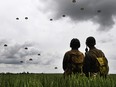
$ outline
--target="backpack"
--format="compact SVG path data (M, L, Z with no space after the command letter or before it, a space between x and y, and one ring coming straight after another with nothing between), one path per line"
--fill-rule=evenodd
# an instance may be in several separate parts
M89 62L93 65L89 66L91 67L91 71L97 73L101 76L106 77L108 73L109 69L108 63L107 59L102 51L98 49L93 49L86 53L86 55L90 58Z
M109 69L107 59L104 57L97 57L96 60L97 58L98 65L100 76L106 76L108 73Z

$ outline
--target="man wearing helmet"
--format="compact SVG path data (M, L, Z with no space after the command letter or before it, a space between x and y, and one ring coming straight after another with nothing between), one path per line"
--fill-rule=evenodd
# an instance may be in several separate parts
M91 36L87 38L86 41L86 46L89 47L89 52L86 47L86 50L84 62L83 71L87 77L99 75L105 77L107 76L109 70L108 63L108 62L103 52L95 47L96 43L96 41L94 37Z
M83 53L78 50L80 46L80 42L77 38L73 38L70 43L71 50L66 52L63 59L63 65L64 75L66 76L67 75L71 75L73 73L74 74L78 73L82 73L82 69L83 65L84 57Z

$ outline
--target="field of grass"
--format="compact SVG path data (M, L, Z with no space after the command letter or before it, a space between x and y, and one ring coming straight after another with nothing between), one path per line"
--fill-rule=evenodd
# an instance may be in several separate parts
M73 75L72 77L68 78L68 77L64 79L62 74L0 74L0 87L116 87L116 75L109 75L107 79L105 79L98 77L94 79L92 78L86 78L85 76L81 77L83 76L77 76Z

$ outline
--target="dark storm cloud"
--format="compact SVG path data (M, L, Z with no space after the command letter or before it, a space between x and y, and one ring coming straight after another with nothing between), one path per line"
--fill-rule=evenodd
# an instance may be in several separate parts
M95 24L99 24L99 30L103 31L107 31L111 29L115 23L113 19L114 16L115 18L116 12L116 0L76 0L76 3L72 3L72 0L50 0L51 1L51 5L50 3L46 5L46 9L50 9L48 10L45 11L49 11L51 10L53 13L56 19L59 19L63 16L61 15L65 15L71 18L73 20L71 21L77 22L86 21L90 20L94 22ZM46 2L49 1L49 0L46 0Z

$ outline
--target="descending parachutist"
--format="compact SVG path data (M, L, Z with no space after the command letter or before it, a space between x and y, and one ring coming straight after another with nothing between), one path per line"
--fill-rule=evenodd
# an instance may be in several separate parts
M72 0L73 3L76 3L76 0Z
M84 8L79 9L82 10L84 10Z
M102 10L97 10L98 13L102 12L100 11Z
M29 61L30 61L34 60L30 58Z
M23 63L23 61L19 61L22 63Z
M40 56L40 53L37 55Z
M56 66L55 69L58 69Z
M16 18L16 20L19 20L19 18Z
M7 47L7 44L4 44L4 47Z
M53 21L53 19L50 19L50 21Z
M26 21L28 18L29 17L25 17Z
M62 17L65 17L67 15L62 15Z
M26 50L29 48L25 47Z

